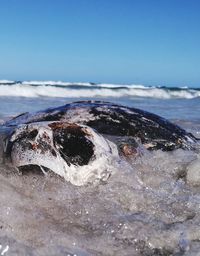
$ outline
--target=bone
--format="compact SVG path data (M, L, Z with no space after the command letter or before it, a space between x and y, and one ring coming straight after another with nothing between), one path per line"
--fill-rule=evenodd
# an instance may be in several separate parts
M115 160L119 161L119 157L117 148L115 144L106 139L91 128L86 126L65 122L39 122L18 126L13 134L8 140L12 144L11 155L11 161L13 166L19 168L25 166L29 166L30 168L36 165L44 169L43 167L47 168L54 172L73 184L79 186L87 184L96 180L107 180L111 173L114 172L113 163Z

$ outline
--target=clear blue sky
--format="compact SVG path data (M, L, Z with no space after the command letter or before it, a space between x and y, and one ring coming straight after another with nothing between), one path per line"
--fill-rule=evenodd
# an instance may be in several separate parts
M0 0L0 79L27 80L53 80L76 81L87 81L117 83L140 83L148 85L179 85L200 86L200 0Z

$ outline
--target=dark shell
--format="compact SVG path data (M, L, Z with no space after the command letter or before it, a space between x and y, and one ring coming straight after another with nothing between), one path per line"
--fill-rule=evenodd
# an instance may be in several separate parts
M22 123L28 123L44 121L64 121L87 125L95 129L100 133L107 135L124 136L133 137L139 139L144 146L148 149L161 149L165 151L169 151L178 148L189 149L193 148L194 144L197 140L194 136L178 126L159 116L136 108L131 108L107 102L95 101L81 101L68 104L55 108L51 108L31 114L32 113L25 113L17 117L16 117L5 123L6 126L15 126Z

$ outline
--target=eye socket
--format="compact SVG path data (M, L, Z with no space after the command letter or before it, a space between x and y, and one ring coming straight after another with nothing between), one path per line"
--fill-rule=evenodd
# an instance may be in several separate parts
M36 129L32 130L31 132L27 133L26 137L29 139L34 139L38 134L38 130Z
M93 156L94 154L94 146L92 142L87 138L85 132L78 126L69 127L59 128L54 129L53 134L54 144L57 145L59 151L64 160L70 165L71 164L83 166L83 165L87 165Z

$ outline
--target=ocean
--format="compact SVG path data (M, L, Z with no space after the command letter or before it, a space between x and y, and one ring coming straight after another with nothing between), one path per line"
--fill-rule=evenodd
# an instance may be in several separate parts
M190 151L180 149L170 152L157 151L147 152L140 157L126 162L116 163L115 172L105 183L83 186L75 186L52 174L46 176L40 173L28 173L20 176L12 167L5 166L3 161L0 166L0 255L53 255L78 255L82 256L97 255L119 256L162 255L199 255L200 249L200 175L195 168L192 178L189 169L200 166L199 160L199 151ZM24 112L32 112L52 107L60 106L74 101L87 100L95 100L108 101L145 110L159 115L182 127L200 139L200 88L105 84L85 83L74 83L47 81L12 81L0 80L0 124L9 119Z
M200 109L200 88L176 87L154 86L132 85L103 84L85 83L74 83L47 81L26 81L22 82L18 81L14 81L0 80L0 96L1 100L0 113L0 118L16 115L22 112L30 111L34 111L50 107L61 105L69 102L81 100L94 99L114 102L143 109L160 115L169 119L180 120L178 119L197 122L200 120L198 113Z

